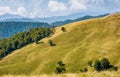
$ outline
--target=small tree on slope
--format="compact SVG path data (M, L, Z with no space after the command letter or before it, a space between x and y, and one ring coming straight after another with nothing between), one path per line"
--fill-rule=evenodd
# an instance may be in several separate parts
M66 72L65 65L62 61L59 61L57 64L57 66L55 72L58 74Z

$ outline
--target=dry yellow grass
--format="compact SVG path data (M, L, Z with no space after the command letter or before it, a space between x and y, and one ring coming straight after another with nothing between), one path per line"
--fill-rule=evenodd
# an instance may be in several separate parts
M97 59L101 59L102 57L106 57L110 60L111 64L113 64L119 67L120 69L120 34L120 14L117 14L103 18L99 18L82 21L68 24L64 26L67 31L66 32L62 32L61 29L61 27L57 27L56 30L55 34L51 37L50 37L40 40L45 43L39 44L34 44L36 43L30 44L22 48L15 51L11 54L6 57L2 60L0 62L0 74L4 76L14 76L15 74L15 77L18 75L23 76L29 75L34 76L38 75L40 77L45 77L43 76L50 77L61 77L59 76L68 77L73 76L78 77L82 76L83 77L113 77L117 76L119 77L119 74L120 72L116 72L112 71L113 72L109 72L95 73L93 69L89 68L87 64L88 61L91 60L95 61ZM66 65L67 73L71 73L72 74L55 75L53 74L55 70L56 66L56 65L59 60L63 60L63 61ZM87 73L73 74L74 73L78 73L81 71L79 70L85 67L87 67L90 69L87 70L91 71ZM48 40L51 39L55 42L56 46L51 47L50 45L49 47ZM46 74L50 74L51 75L46 75Z
M111 72L108 71L104 72L94 72L80 73L73 73L59 74L52 74L46 75L48 74L34 75L6 75L0 76L1 77L120 77L120 73L118 72Z

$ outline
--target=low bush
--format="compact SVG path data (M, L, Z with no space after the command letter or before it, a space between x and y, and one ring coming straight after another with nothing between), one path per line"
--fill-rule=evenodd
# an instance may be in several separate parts
M80 72L87 72L89 70L86 68L82 69L81 68Z
M51 40L48 41L48 42L50 46L56 46L56 44Z
M95 70L98 71L110 70L113 71L111 70L117 71L118 69L118 67L110 64L109 60L106 58L102 58L100 61L98 60L95 61L94 66Z
M54 71L58 74L67 72L66 71L65 64L61 61L60 60L57 64L56 70Z

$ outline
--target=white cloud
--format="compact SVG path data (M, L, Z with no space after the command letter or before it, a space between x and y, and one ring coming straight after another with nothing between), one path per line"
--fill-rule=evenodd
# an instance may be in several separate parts
M101 12L105 13L103 12L116 11L120 11L119 8L120 8L119 4L120 6L120 0L0 0L0 15L3 14L7 13L14 14L18 14L23 16L34 17L46 17L57 16L70 14L80 12Z
M10 8L10 7L5 6L7 7L0 6L0 15L7 13L11 13L12 12Z
M33 18L34 17L33 13L30 13L30 17Z
M23 17L26 12L26 9L24 7L20 7L18 8L16 13L20 15L23 15Z
M66 3L59 2L56 0L50 0L48 4L48 9L53 12L59 12L64 13L62 12L66 13L70 12L68 13L73 12L74 12L82 10L87 10L87 7L86 0L69 0L68 3L64 4Z
M14 10L7 6L0 6L0 15L7 13L12 14L16 14L20 15L25 16L26 10L24 7L20 7L16 9L18 10Z
M67 8L64 3L53 0L51 0L50 2L49 0L48 7L49 9L54 12L57 11L63 11L67 9Z
M87 9L87 5L85 4L85 0L69 0L70 5L71 4L70 8L73 10L86 10Z

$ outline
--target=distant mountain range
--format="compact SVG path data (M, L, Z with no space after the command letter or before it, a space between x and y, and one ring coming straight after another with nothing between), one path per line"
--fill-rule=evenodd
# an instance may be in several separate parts
M52 25L57 26L63 25L74 22L84 20L88 19L95 18L103 17L109 15L108 13L106 14L96 16L92 16L88 15L81 17L73 20L67 19L69 20L59 21L53 22Z
M0 21L6 20L9 19L16 19L14 18L18 19L25 18L22 16L13 14L5 13L7 14L0 15Z
M0 22L7 22L11 21L24 22L44 22L51 23L61 21L63 21L68 20L66 21L71 20L72 20L83 17L84 16L88 15L88 13L77 13L64 16L58 16L43 18L33 18L25 17L18 15L11 14L5 13L7 14L0 15ZM93 15L91 12L89 15Z
M0 18L0 38L6 38L10 37L15 34L20 32L27 31L32 28L37 28L41 26L48 27L56 26L60 26L66 24L74 22L88 19L93 18L103 17L109 14L106 14L95 16L86 15L82 17L79 16L79 14L75 15L76 14L72 15L68 15L71 17L66 16L52 17L43 19L41 18L29 18L17 15L7 14L3 14L5 15L1 15ZM63 20L61 21L58 20ZM77 19L74 19L75 18Z

